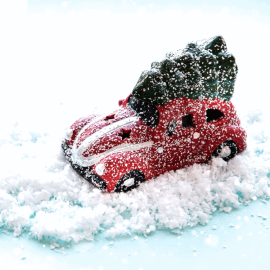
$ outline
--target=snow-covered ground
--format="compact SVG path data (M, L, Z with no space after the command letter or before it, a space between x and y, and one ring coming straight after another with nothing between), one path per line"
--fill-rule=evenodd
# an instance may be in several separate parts
M270 167L269 86L268 77L270 57L267 53L269 40L266 35L270 23L255 16L236 16L223 8L218 14L210 14L194 10L187 13L177 10L170 10L154 13L143 10L129 14L119 14L101 10L90 10L65 13L59 13L48 10L44 13L1 13L0 22L1 43L0 62L1 73L0 84L1 93L0 110L1 115L0 152L0 226L2 232L11 231L17 236L28 233L38 240L47 239L52 243L77 242L84 239L93 240L99 233L111 238L123 235L139 234L146 235L161 229L169 229L178 234L184 227L207 223L215 210L228 212L242 204L248 204L255 200L267 200L270 196ZM236 56L239 72L233 101L248 136L248 149L227 163L218 158L208 165L196 165L162 175L143 184L137 189L125 194L104 194L90 185L75 173L64 157L60 145L66 131L72 122L85 114L114 110L118 100L126 97L132 90L142 70L149 68L151 61L162 59L166 52L182 48L190 41L222 34L230 50ZM197 18L188 25L184 25L189 18ZM219 25L210 24L219 20Z
M269 183L270 179L270 132L267 119L268 115L258 110L249 113L242 117L242 123L248 134L248 149L227 163L220 159L214 159L212 164L194 165L188 168L166 173L141 185L138 189L124 194L105 194L94 188L76 174L64 157L60 145L63 135L50 130L46 132L37 130L33 127L28 127L20 123L14 123L12 127L1 134L1 173L0 192L1 230L13 230L16 237L28 230L35 238L42 239L72 241L76 242L85 239L93 239L97 233L103 233L112 238L121 235L130 235L131 233L148 234L153 231L166 228L178 233L184 227L207 223L213 212L218 211L230 212L233 208L237 208L241 203L246 204L258 199L263 200L268 199L270 195Z

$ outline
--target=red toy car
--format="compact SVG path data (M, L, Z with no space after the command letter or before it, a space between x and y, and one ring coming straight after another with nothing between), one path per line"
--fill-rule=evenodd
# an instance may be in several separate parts
M71 127L62 146L67 157L76 171L93 185L104 191L113 192L128 191L139 186L144 181L170 170L175 170L194 163L201 163L207 161L213 156L218 156L227 161L246 148L246 133L240 126L240 122L232 103L218 98L203 98L193 99L186 97L182 97L171 99L164 105L159 105L138 99L133 93L124 100L119 102L120 108L109 115L92 115L78 120Z
M122 101L120 109L110 115L102 116L91 116L79 119L72 126L63 145L65 151L75 170L96 187L109 191L127 191L138 186L142 182L169 170L176 169L195 163L206 162L212 155L221 157L225 160L229 160L246 148L246 133L240 126L240 122L232 103L218 100L207 99L200 101L184 98L174 99L164 106L154 106L143 104L133 96L129 96L126 100ZM138 117L134 112L139 115L140 111L146 112Z

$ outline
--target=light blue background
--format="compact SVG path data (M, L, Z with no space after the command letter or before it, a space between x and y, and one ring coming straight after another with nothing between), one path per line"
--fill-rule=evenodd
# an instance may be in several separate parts
M269 219L261 216L270 216L269 204L256 201L247 206L242 206L229 214L225 213L215 213L211 221L205 226L199 226L183 230L183 234L179 235L166 231L159 231L147 237L134 235L127 237L112 240L98 236L93 242L84 242L73 244L69 247L60 248L55 251L50 249L49 244L36 241L28 238L27 233L23 237L15 238L11 235L1 234L0 243L1 265L8 269L14 269L19 265L23 269L33 269L38 265L43 269L94 269L98 270L113 269L117 270L126 269L146 270L151 269L181 269L216 270L269 269L270 259L269 255L270 243ZM212 244L206 241L211 238Z
M269 255L270 245L269 229L270 223L268 218L264 220L258 214L270 216L269 203L264 203L257 201L233 211L229 214L223 213L215 213L208 225L185 229L181 236L167 231L158 231L148 237L133 235L129 237L112 239L105 238L101 235L97 236L93 242L83 242L55 250L50 250L50 244L46 242L42 243L28 237L28 232L18 238L14 237L11 231L9 235L0 232L0 269L95 269L99 270L112 269L180 269L218 270L265 269L270 269L270 259ZM184 1L148 1L137 0L135 5L127 5L122 1L67 1L67 7L63 8L62 1L42 0L28 0L28 11L34 13L51 7L64 12L86 8L104 8L111 9L116 12L135 12L138 7L145 6L153 12L167 8L180 7L185 11L193 9L206 10L214 12L224 7L228 7L233 14L257 14L258 20L269 20L270 8L270 1L264 1L189 1L189 5ZM214 245L207 243L208 235L211 235L210 239L214 240ZM247 222L244 218L249 217ZM129 3L133 1L125 0ZM214 231L213 226L217 227ZM253 212L255 216L251 217Z
M204 0L206 1L194 0L187 1L181 0L170 0L166 1L162 0L105 0L101 1L95 0L88 1L82 0L66 0L67 5L64 9L62 5L63 0L28 0L28 5L29 11L40 11L46 8L53 8L59 11L60 10L64 11L77 10L88 8L109 9L116 12L135 12L140 7L145 7L152 12L158 11L166 9L180 8L187 12L195 9L203 11L209 11L214 13L220 11L224 7L229 8L231 13L244 15L258 15L262 20L269 19L270 9L270 1L268 0L263 1L245 0L236 0L238 1L230 0L225 1L217 0Z

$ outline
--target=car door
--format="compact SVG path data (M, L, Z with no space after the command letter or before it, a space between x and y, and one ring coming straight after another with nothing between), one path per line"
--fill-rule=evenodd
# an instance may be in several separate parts
M151 149L151 154L155 161L155 168L162 168L176 164L184 160L190 159L199 154L203 146L205 139L205 133L202 129L205 122L205 111L202 111L202 105L200 101L194 101L184 106L171 106L170 110L163 109L160 120L160 125L154 130L153 136L155 143Z

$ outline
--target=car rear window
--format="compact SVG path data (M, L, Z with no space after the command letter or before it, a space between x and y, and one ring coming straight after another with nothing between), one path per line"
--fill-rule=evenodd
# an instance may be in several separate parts
M153 105L139 100L133 96L130 96L129 100L128 101L128 106L136 115L142 119L142 121L150 127L153 128L157 127L157 126L159 122L159 112L156 106Z
M220 111L221 110L215 109L209 108L211 109L207 109L206 112L206 121L209 122L214 122L218 120L225 115Z

